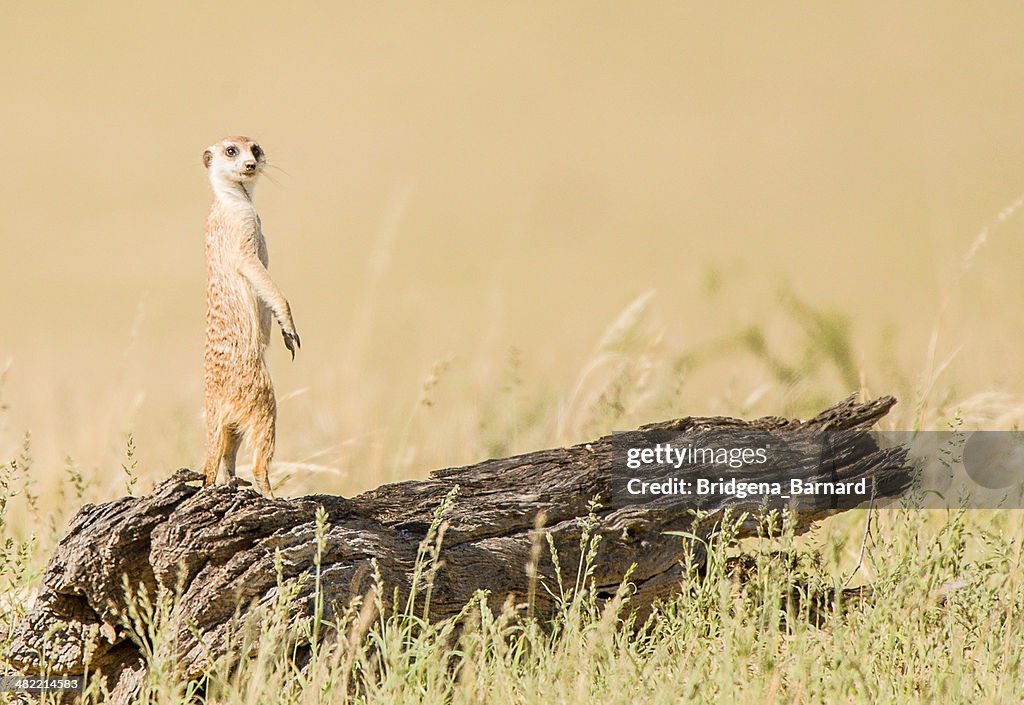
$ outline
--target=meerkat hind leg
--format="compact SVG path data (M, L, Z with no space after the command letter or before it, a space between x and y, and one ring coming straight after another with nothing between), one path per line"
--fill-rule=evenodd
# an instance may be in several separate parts
M274 495L268 478L269 466L275 452L275 420L272 416L268 418L260 419L251 432L251 438L254 449L254 458L253 473L257 486L264 495L272 498Z
M241 440L241 436L238 430L227 424L218 422L210 428L208 435L208 443L207 456L204 467L204 487L215 486L220 469L223 465L229 481L234 478L237 453Z
M215 485L219 472L226 439L223 426L218 420L210 418L211 412L207 409L207 452L203 470L204 482L204 487L209 487Z
M242 439L242 435L240 431L237 427L226 425L224 428L223 433L225 440L222 449L221 459L228 485L232 487L237 487L236 468L236 463L237 455Z
M253 474L257 485L262 493L266 496L270 498L274 497L268 476L269 468L269 458L261 454L257 450L254 460Z

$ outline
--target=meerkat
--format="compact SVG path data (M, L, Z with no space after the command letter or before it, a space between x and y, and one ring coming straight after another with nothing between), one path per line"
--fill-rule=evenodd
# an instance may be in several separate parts
M268 253L260 218L253 203L254 186L267 161L263 149L249 137L228 137L204 150L203 159L215 197L205 224L205 248L207 268L207 304L204 361L204 385L207 438L207 452L204 469L204 486L214 485L222 466L230 484L234 484L236 455L242 440L247 437L254 449L253 476L262 494L273 496L267 473L275 450L276 400L264 355L269 339L272 315L277 321L293 360L300 343L289 304L267 271Z

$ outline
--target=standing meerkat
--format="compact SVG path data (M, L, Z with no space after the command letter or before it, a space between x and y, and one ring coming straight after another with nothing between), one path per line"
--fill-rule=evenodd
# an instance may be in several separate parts
M203 157L215 197L206 222L205 241L208 286L204 362L204 384L207 437L207 453L204 469L204 486L214 485L222 465L230 484L235 482L235 460L242 439L248 437L254 449L254 479L263 494L273 496L267 475L275 447L276 401L264 354L268 344L272 314L282 329L284 344L293 356L300 345L289 304L267 271L268 253L259 215L253 203L254 186L267 161L262 148L248 137L228 137L204 150Z

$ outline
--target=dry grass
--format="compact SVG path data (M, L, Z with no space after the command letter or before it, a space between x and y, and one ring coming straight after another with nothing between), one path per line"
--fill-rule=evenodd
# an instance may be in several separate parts
M0 178L0 295L6 322L0 340L0 595L6 628L30 599L52 546L77 506L147 489L174 469L201 459L202 218L209 198L198 157L203 147L227 132L254 132L279 168L257 193L277 279L292 303L305 346L293 365L278 344L269 355L280 403L280 449L271 479L285 496L322 491L347 495L438 467L574 441L648 421L686 414L809 414L851 392L898 395L891 429L1018 429L1024 416L1024 372L1013 361L1024 327L1020 201L1020 66L1024 66L1024 9L1005 6L945 8L859 4L810 10L802 3L740 8L656 1L645 8L453 4L440 8L376 5L307 9L257 2L175 9L116 2L85 10L42 4L9 12L16 40L0 45L7 80ZM410 613L371 618L357 610L305 673L296 672L285 651L267 648L234 677L211 669L210 702L320 702L326 684L349 684L364 702L561 702L671 701L906 702L1001 700L1020 684L1020 521L1015 514L885 514L872 530L856 580L882 584L878 599L818 629L765 610L788 586L769 566L758 584L739 587L722 575L693 585L642 638L576 593L557 624L562 640L469 605L474 624L452 654L442 627L424 627ZM865 517L853 514L829 522L798 549L820 553L815 580L842 582L857 563ZM161 660L151 700L168 704L182 699L169 659ZM945 595L938 588L966 576L968 587Z
M171 631L162 628L174 596L140 596L127 625L153 665L141 702L186 704L201 687L206 703L633 702L638 692L649 702L1006 702L1024 677L1018 655L1024 641L1019 512L877 510L870 516L856 511L829 521L799 542L777 527L742 548L756 557L752 577L738 582L727 569L727 557L740 550L726 525L711 549L711 573L703 579L695 571L682 583L680 598L661 606L643 626L628 617L628 583L614 603L602 606L587 589L587 563L575 585L540 585L563 597L561 610L552 622L524 621L521 608L492 615L483 599L468 604L459 623L430 624L426 618L432 567L443 552L443 530L423 543L423 597L389 613L375 604L351 604L338 619L297 623L288 617L288 589L282 584L280 604L239 635L240 670L213 661L200 683L177 678ZM457 361L441 360L423 379L411 405L399 410L375 439L353 438L300 461L278 463L276 479L290 492L359 484L345 469L358 466L366 476L383 480L416 474L432 457L434 442L456 457L479 457L563 442L682 412L679 390L723 358L761 371L763 382L735 407L737 414L757 408L765 397L782 399L788 411L812 410L844 391L853 344L841 318L786 295L780 319L790 327L787 346L771 340L755 322L705 349L681 352L667 348L651 294L643 294L614 318L565 392L556 395L529 380L514 349L488 388L471 386ZM5 540L0 569L5 630L23 613L63 522L83 502L143 490L160 475L141 468L134 434L120 436L122 447L110 458L115 480L82 472L70 456L61 470L44 467L33 458L33 439L7 433L11 461L0 465L0 533ZM1024 406L1006 393L980 393L940 406L933 399L952 395L943 368L925 365L905 397L921 401L885 423L895 429L912 422L1016 428ZM869 599L811 615L804 594L846 586L851 580L877 588ZM104 701L97 681L85 702ZM317 645L310 653L294 646L311 639ZM794 555L793 561L777 561L779 550Z

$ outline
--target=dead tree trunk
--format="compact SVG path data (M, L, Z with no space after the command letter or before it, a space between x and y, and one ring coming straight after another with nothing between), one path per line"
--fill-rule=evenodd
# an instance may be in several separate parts
M770 417L748 422L724 418L686 418L646 426L573 447L547 450L435 472L428 480L389 484L353 498L319 495L290 499L266 499L250 489L198 488L190 471L182 470L143 497L126 497L97 506L85 505L71 522L50 563L32 610L19 625L6 658L21 673L81 674L86 668L126 687L145 668L140 650L122 626L127 609L125 588L178 592L173 615L177 626L178 661L184 677L198 677L210 658L224 656L226 636L237 618L272 603L279 592L275 556L279 556L285 583L300 584L298 604L309 615L314 602L313 581L299 578L314 566L316 508L324 507L329 525L320 566L324 603L343 607L372 588L374 559L388 590L407 596L418 549L439 506L456 484L459 488L447 513L441 566L434 581L429 617L439 620L456 614L479 588L488 589L494 606L527 593L527 570L538 512L545 516L543 531L551 535L570 585L580 558L580 537L592 500L597 498L596 531L602 538L594 576L598 587L613 594L631 565L636 590L631 604L640 609L673 592L679 581L684 541L665 531L693 531L706 537L713 528L713 520L694 525L696 498L667 496L644 502L623 501L618 453L625 448L724 442L770 446L768 463L733 470L749 480L771 475L810 480L854 481L866 477L879 501L899 495L912 483L904 448L881 449L867 432L896 402L890 397L858 405L851 397L806 422ZM701 508L717 517L727 508L751 511L788 506L782 497L722 495L706 499ZM838 506L832 497L797 509L796 531L805 531L815 520L853 505ZM658 477L718 477L722 469L699 463L678 468L661 466ZM535 572L553 586L555 569L545 546ZM542 612L551 606L543 590L537 592L537 608ZM753 533L757 523L750 519L741 530Z

